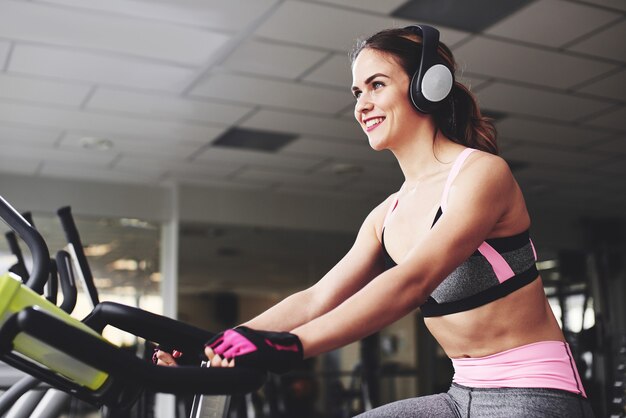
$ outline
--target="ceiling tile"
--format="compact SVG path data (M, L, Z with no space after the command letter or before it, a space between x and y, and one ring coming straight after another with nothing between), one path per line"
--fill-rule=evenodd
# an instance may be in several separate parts
M346 89L348 92L353 81L352 80L349 58L346 53L343 54L334 54L321 65L316 68L306 76L303 79L307 81L324 84Z
M321 158L332 158L337 161L357 161L378 162L382 164L393 162L393 157L386 152L376 152L370 148L365 137L362 142L346 142L327 140L320 140L305 138L300 138L287 145L281 150L281 154L294 154L302 156L313 156Z
M281 45L269 42L257 41L253 40L243 44L234 51L221 65L229 69L241 72L293 79L296 79L308 69L325 57L327 53L300 47Z
M297 134L349 139L357 141L365 138L364 133L356 122L353 117L349 120L311 116L267 110L261 110L241 124L242 127L266 130L273 130L286 133L295 133Z
M549 165L556 167L562 166L569 167L586 168L611 158L605 154L584 153L571 151L559 150L541 146L532 146L524 144L516 147L508 152L503 153L503 157L506 159L529 162L531 166L526 170L521 170L520 173L534 170L534 164Z
M368 36L381 29L406 26L414 22L409 21L336 8L332 6L294 1L285 1L264 23L256 32L257 36L277 40L288 40L294 43L343 52L348 52L359 37ZM442 40L448 44L452 44L468 35L459 31L442 29Z
M593 143L609 136L606 132L591 128L587 128L580 126L574 126L566 124L558 124L546 122L509 117L500 121L496 124L499 136L512 139L516 139L524 141L541 142L551 145L565 146L574 148Z
M14 73L22 73L116 86L121 86L178 92L183 90L194 77L195 71L177 66L152 63L136 59L53 48L49 48L27 45L18 45L14 48L8 71Z
M502 20L486 30L485 33L509 38L516 41L524 41L552 47L559 47L620 17L620 14L590 6L563 0L542 0L534 2L512 15ZM555 16L558 16L559 24L555 24Z
M619 158L619 159L608 162L606 162L595 167L596 170L613 175L618 175L622 177L622 181L626 172L626 164L624 164L623 158Z
M490 109L524 115L530 115L550 119L555 119L565 121L573 121L587 115L596 113L611 106L603 101L577 97L565 94L510 85L496 82L480 90L478 96L481 106Z
M397 163L383 164L374 164L370 161L364 164L365 160L357 161L357 159L346 158L341 155L324 164L315 171L319 173L331 174L343 177L351 182L362 180L374 182L382 182L386 184L392 182L399 185L404 181L404 177Z
M42 161L36 159L32 159L27 157L21 158L3 153L0 153L0 177L2 177L2 173L9 174L16 174L32 176L36 174L38 168Z
M604 127L621 130L626 132L626 106L622 105L619 109L606 113L604 113L597 117L586 120L585 123L592 125Z
M407 1L405 0L388 0L384 1L374 0L315 0L315 1L328 4L331 3L339 6L366 11L383 14L389 14Z
M567 48L569 50L619 61L626 62L626 48L624 48L624 39L626 39L626 20L622 20L621 23L612 26L607 29L586 38Z
M0 103L0 121L7 123L19 124L45 128L72 130L88 133L105 133L113 136L117 135L151 139L156 143L163 140L172 141L184 140L202 144L209 143L223 133L225 128L210 127L189 122L185 123L144 118L101 114L92 112L59 109L48 107Z
M250 107L211 102L205 100L189 99L184 99L177 96L163 94L134 92L107 88L98 88L87 104L86 109L108 110L114 112L123 112L134 113L156 118L167 117L181 119L194 120L205 123L225 124L229 125L239 120L254 108Z
M84 165L70 165L63 163L45 163L41 169L40 175L44 177L55 177L73 179L79 178L85 180L100 182L116 182L146 184L156 183L159 179L158 177L150 174L139 171L132 171L122 170L118 168L114 169L100 168Z
M195 0L164 0L156 2L150 2L131 0L109 0L105 1L95 0L39 0L39 2L117 14L161 21L172 22L197 27L220 29L228 31L247 26L264 13L274 4L276 0L239 0L217 1Z
M590 150L596 150L602 152L606 152L616 154L626 155L626 136L618 138L596 144L590 147Z
M90 89L88 85L72 84L65 82L43 80L30 77L21 77L3 74L0 74L0 97L2 98L47 103L65 105L78 107L86 97Z
M193 95L228 100L246 104L263 105L282 108L333 114L342 109L353 100L348 90L339 92L335 90L317 88L296 83L254 78L227 74L216 74L199 84L191 93Z
M24 144L31 143L36 146L45 145L52 146L60 136L62 131L53 129L41 129L19 126L3 124L0 124L0 143L17 143Z
M264 190L269 189L272 184L270 182L256 181L249 181L238 179L228 179L210 178L205 175L185 174L175 174L172 178L182 184L229 190Z
M173 141L152 141L144 139L140 140L116 136L112 137L105 137L112 142L113 146L110 150L100 152L108 152L114 156L122 153L125 155L144 155L155 161L159 161L163 160L167 161L178 160L183 161L199 149L199 145L191 143L174 144ZM85 150L81 140L86 137L101 137L97 135L90 135L83 133L71 132L64 135L59 144L59 149L76 150ZM161 146L154 146L158 144Z
M299 187L292 185L286 184L272 187L272 193L291 195L302 195L309 198L314 197L319 197L327 199L341 200L344 201L349 200L362 199L370 193L370 190L338 190L312 186L308 185L305 187Z
M231 175L240 167L233 164L206 163L190 162L182 160L155 158L148 154L123 154L115 163L113 167L122 169L135 170L141 169L141 171L165 178L173 179L180 178L208 178L225 177Z
M102 153L85 150L63 150L49 146L34 146L34 144L13 143L8 143L2 144L2 150L8 154L20 159L37 159L46 163L52 162L67 165L65 166L81 165L97 167L107 167L114 159L116 155L109 153Z
M268 182L274 184L283 184L295 186L318 186L331 187L336 186L346 180L338 176L325 175L318 173L288 173L278 170L271 170L251 168L247 168L238 173L234 178L252 181L259 181Z
M1 40L0 41L0 67L5 69L6 65L6 61L8 58L9 52L11 47L11 43L7 41Z
M626 70L623 70L617 73L601 79L583 87L577 90L578 91L595 95L615 99L626 103ZM620 86L623 88L616 88L616 86Z
M470 73L511 80L543 85L551 87L566 88L614 69L616 66L590 59L581 58L563 54L481 37L477 37L457 48L454 52L459 66Z
M299 156L293 156L261 152L237 150L215 147L209 147L198 154L195 159L198 163L203 162L211 163L216 162L222 164L230 163L239 164L245 164L253 166L262 166L276 168L280 168L304 171L311 169L320 163L320 158L313 157L307 158Z
M585 2L602 6L619 10L624 11L626 12L626 3L622 0L584 0Z
M119 16L92 13L57 7L34 2L3 1L0 5L0 37L15 39L19 41L35 42L59 46L84 48L119 53L192 65L202 65L222 46L231 38L226 34L166 23L156 22Z

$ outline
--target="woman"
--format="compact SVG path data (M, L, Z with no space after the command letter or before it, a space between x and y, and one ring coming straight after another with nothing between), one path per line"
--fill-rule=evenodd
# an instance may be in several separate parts
M549 307L535 265L536 257L528 233L530 221L521 191L504 160L497 156L496 132L490 121L482 116L473 96L462 84L453 81L454 60L449 49L438 41L438 31L425 25L379 32L357 45L352 55L353 92L356 102L354 114L374 150L391 150L406 177L402 187L373 210L365 220L353 245L345 257L314 286L291 296L244 325L220 334L206 345L206 354L214 366L254 365L278 372L289 370L303 358L312 357L366 337L420 307L427 326L452 361L456 372L448 393L400 401L367 412L361 417L526 416L591 417L592 413L566 341ZM175 364L168 353L158 352L158 364Z

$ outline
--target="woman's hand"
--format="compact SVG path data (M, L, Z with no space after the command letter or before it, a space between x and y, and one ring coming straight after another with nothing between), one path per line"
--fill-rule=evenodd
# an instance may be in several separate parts
M222 358L217 354L215 353L211 347L207 346L205 348L205 354L209 360L210 364L210 367L235 367L235 360L233 357L230 361L226 358Z
M152 358L153 363L157 365L162 366L174 367L178 365L176 359L181 357L182 353L176 350L171 353L164 351L160 350L156 348Z

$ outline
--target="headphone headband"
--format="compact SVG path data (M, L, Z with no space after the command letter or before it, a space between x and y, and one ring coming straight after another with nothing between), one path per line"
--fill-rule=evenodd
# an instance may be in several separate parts
M450 95L454 82L453 72L442 59L438 56L439 36L439 31L433 27L426 25L413 25L403 28L421 37L422 39L422 47L419 68L412 77L409 89L409 98L415 108L422 113L430 113Z

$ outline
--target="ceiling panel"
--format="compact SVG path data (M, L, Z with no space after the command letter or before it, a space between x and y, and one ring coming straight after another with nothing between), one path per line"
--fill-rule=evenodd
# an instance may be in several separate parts
M267 190L273 185L269 182L257 181L250 181L238 179L221 179L208 176L204 174L186 173L173 173L168 176L168 178L189 185L195 185L204 187L231 190Z
M323 59L328 53L300 47L283 45L264 41L253 40L245 43L236 49L221 65L229 69L239 72L257 74L292 79L296 79L307 70Z
M277 0L163 0L159 1L111 0L104 1L96 0L38 0L38 2L73 7L80 9L103 12L177 23L197 27L220 29L228 31L232 31L250 24L274 4Z
M599 126L608 128L617 129L626 132L626 106L621 105L619 109L603 113L596 117L588 119L585 122L591 125Z
M178 92L185 88L196 72L190 69L172 65L159 64L121 56L104 55L87 52L19 44L14 48L9 65L8 72L19 73L102 84L108 85Z
M78 111L47 107L4 103L0 102L0 121L19 124L61 129L76 130L83 132L102 132L114 135L122 135L175 141L183 139L201 144L210 142L222 133L225 129L184 122L176 122L134 117L101 114L93 112Z
M237 173L235 178L240 179L244 179L250 181L263 181L278 185L284 184L288 185L305 187L312 186L334 187L348 180L337 175L316 173L290 173L286 175L285 171L253 168L246 168Z
M568 50L574 51L618 61L626 62L626 48L624 48L624 39L626 39L626 20L622 20L620 23L609 27L568 47Z
M601 142L593 145L590 149L617 154L626 155L626 135L621 137Z
M626 70L622 69L622 70L614 74L601 79L576 90L578 91L595 95L615 99L626 103ZM622 86L622 88L614 88L617 86Z
M16 174L20 175L33 176L36 174L41 161L37 159L27 158L22 158L4 153L0 153L0 177L2 177L2 173L9 174Z
M198 163L203 162L211 163L216 162L220 164L228 163L241 164L247 164L253 166L262 166L296 170L299 171L306 171L311 169L320 163L320 159L315 157L308 157L281 155L271 153L213 147L209 147L196 155L195 159Z
M6 60L8 59L10 49L12 44L8 41L0 40L0 67L5 68L6 64Z
M598 5L619 10L626 12L626 3L622 0L583 0L587 3Z
M540 0L532 3L518 12L502 20L485 31L485 33L505 37L517 41L529 42L557 48L571 41L621 17L618 13L569 1L559 0ZM559 24L555 24L555 16L558 16Z
M38 146L41 145L47 145L51 146L60 138L62 131L57 129L40 129L20 126L16 125L0 124L0 143L10 144L11 143L18 143L23 144L32 143Z
M487 76L536 84L552 87L567 88L612 70L617 66L590 59L581 58L514 44L482 37L477 37L459 47L454 50L458 64L468 72Z
M558 149L554 149L542 146L532 146L524 144L516 147L510 151L502 153L504 158L529 162L531 167L520 172L532 170L535 164L553 165L555 167L566 167L587 168L611 159L610 154L599 153L597 154L589 152L583 153Z
M84 101L91 88L90 86L82 84L36 79L31 77L24 77L0 74L0 98L18 100L56 104L77 107Z
M233 101L238 103L269 106L274 107L333 114L344 108L348 103L352 102L352 98L348 90L339 92L331 89L322 89L295 83L271 80L264 80L260 82L256 78L244 76L224 74L216 74L199 84L191 93L192 95Z
M175 159L155 158L149 154L138 154L126 153L116 160L112 167L130 170L135 170L150 173L155 176L159 176L163 179L171 179L191 177L223 178L233 174L242 167L233 164L197 162L190 162L183 159Z
M388 0L384 1L374 0L314 0L320 3L330 3L342 7L354 9L359 9L376 13L385 14L389 14L407 1L405 0Z
M125 54L191 65L201 65L231 38L225 34L178 25L117 16L105 15L54 7L44 4L29 2L3 1L0 5L0 37L11 38L20 41L34 42L60 46L92 49Z
M98 182L115 182L144 184L149 183L157 183L158 177L140 171L128 170L99 168L91 166L78 164L69 165L64 163L58 163L46 163L41 167L40 175L45 177L76 178Z
M624 164L623 158L617 158L612 161L606 162L595 167L596 170L607 173L613 175L617 175L624 179L624 175L626 175L626 164Z
M180 143L176 145L160 141L160 144L167 146L155 146L159 141L144 140L140 141L133 138L116 137L106 137L113 142L113 148L106 150L93 150L94 153L107 153L115 156L121 153L125 155L144 155L148 158L152 158L156 162L162 160L178 160L182 161L189 157L199 149L199 145L192 143ZM64 135L59 143L59 149L78 150L84 150L83 138L91 136L83 133L71 132Z
M364 133L356 122L353 117L348 120L290 113L267 110L261 110L248 119L241 126L247 128L251 128L289 133L347 139L355 141L359 141L365 138Z
M108 153L96 153L80 149L64 150L51 146L40 146L30 143L25 144L19 143L2 144L3 152L21 159L37 159L46 163L57 163L69 167L83 164L85 168L92 167L105 167L109 166L116 156Z
M212 102L195 99L185 99L178 96L163 94L129 91L107 88L98 88L90 98L86 106L87 109L106 110L114 112L134 113L156 118L169 117L167 118L194 120L203 123L213 123L223 125L231 125L252 111L253 107Z
M294 43L331 50L343 52L349 51L359 37L368 36L379 30L391 27L405 26L414 23L404 20L335 8L325 5L295 1L285 1L256 32L257 36L277 40L287 40ZM449 30L441 35L444 42L454 43L466 36L463 32ZM319 30L322 28L333 28L333 30ZM306 16L306 18L296 18Z
M590 144L613 135L601 130L568 124L558 124L534 120L523 119L514 117L508 117L496 123L499 136L527 141L542 142L551 145L556 145L574 148Z
M349 143L338 141L320 140L305 138L300 138L285 146L281 151L282 154L290 154L305 155L326 158L332 158L336 161L356 161L369 162L390 163L388 152L377 152L371 149L367 143L365 136L362 142Z
M348 54L344 53L345 54L332 54L329 59L326 60L303 78L303 80L323 84L329 85L345 89L349 92L352 82L351 69Z
M559 93L540 89L522 87L496 82L481 89L478 95L481 105L489 109L495 109L505 112L536 116L542 118L566 121L573 121L588 115L610 108L611 104L603 101L586 98L577 97L563 93Z

